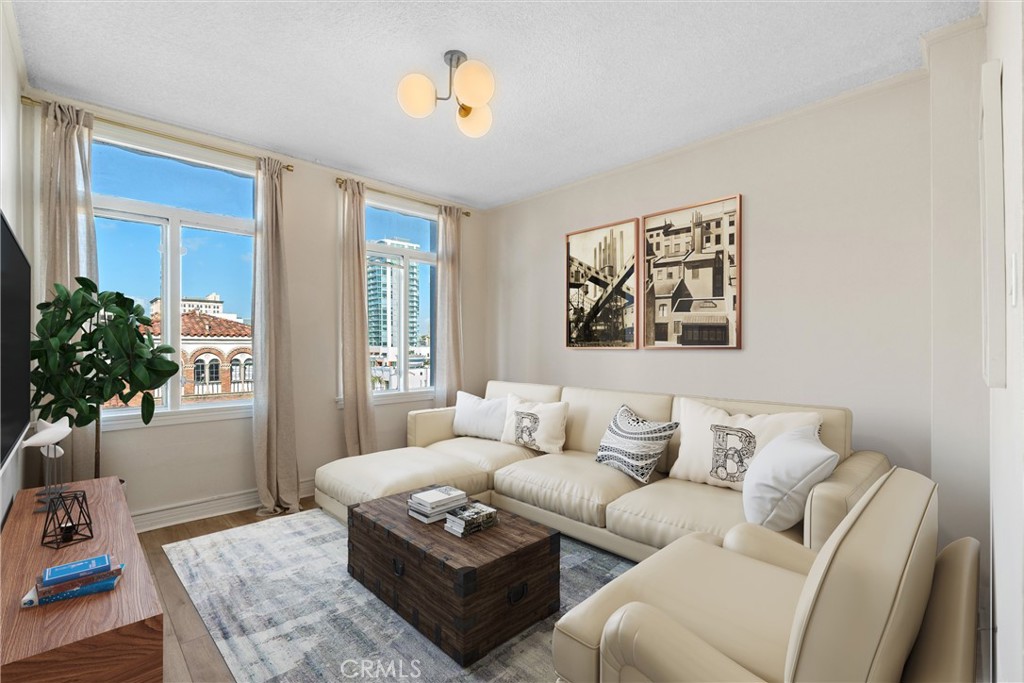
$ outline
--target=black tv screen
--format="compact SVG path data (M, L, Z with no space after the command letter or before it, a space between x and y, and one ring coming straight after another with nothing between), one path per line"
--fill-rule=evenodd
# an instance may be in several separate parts
M0 275L0 373L0 454L4 463L12 454L30 422L30 394L31 284L31 268L5 217L0 212Z

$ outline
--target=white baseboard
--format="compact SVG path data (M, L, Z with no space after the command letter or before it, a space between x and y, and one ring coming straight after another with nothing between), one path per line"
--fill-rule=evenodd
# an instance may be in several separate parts
M145 532L164 527L234 512L255 509L260 503L256 488L246 491L205 498L151 509L134 513L132 517L137 533ZM300 498L314 495L314 479L300 480Z

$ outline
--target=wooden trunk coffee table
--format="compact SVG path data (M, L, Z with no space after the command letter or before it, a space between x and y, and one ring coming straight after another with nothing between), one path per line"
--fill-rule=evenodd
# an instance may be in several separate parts
M498 511L499 524L461 539L444 530L444 520L428 525L408 516L407 501L411 491L348 507L349 542L348 572L459 664L465 667L527 627L557 612L560 606L559 578L560 532L505 511Z

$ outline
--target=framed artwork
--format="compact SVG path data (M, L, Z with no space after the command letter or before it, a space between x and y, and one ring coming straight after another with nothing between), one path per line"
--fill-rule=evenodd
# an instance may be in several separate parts
M741 233L741 198L738 194L708 202L647 215L642 218L641 246L643 253L641 283L643 294L643 349L740 349Z
M637 345L636 322L637 278L636 255L638 219L590 228L566 235L566 346L573 348L616 348L635 349Z

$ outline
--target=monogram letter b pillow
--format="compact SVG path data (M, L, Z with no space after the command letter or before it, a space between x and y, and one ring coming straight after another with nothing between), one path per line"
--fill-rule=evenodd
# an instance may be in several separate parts
M695 400L682 398L680 421L680 445L679 456L669 473L670 477L725 487L742 491L744 479L751 462L771 440L789 431L809 426L817 430L823 420L821 414L814 412L789 412L749 416L744 414L731 415L726 411Z
M565 439L565 429L568 411L568 404L564 402L550 403L529 402L517 396L509 394L504 428L501 441L548 453L557 453L562 452Z

